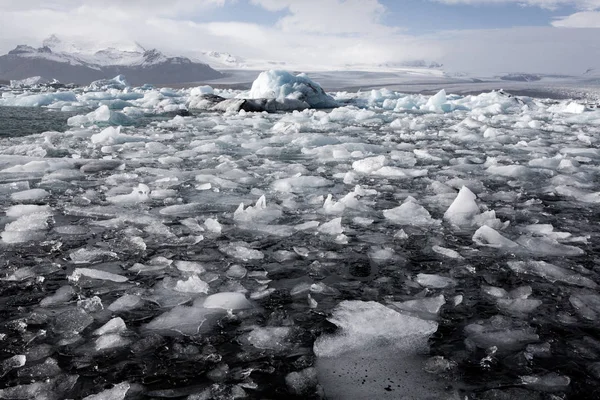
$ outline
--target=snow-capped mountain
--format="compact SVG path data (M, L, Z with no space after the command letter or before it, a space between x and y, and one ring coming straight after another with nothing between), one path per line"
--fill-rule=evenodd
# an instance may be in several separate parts
M246 60L240 57L225 52L209 51L207 52L203 52L199 58L198 56L199 61L204 62L210 65L214 68L223 69L244 69L248 68L248 64Z
M120 74L125 75L130 83L137 85L145 83L164 84L172 84L199 81L218 78L222 75L204 62L193 61L185 57L169 57L155 49L147 49L136 43L131 44L111 43L85 43L64 41L53 35L42 42L42 47L36 48L26 45L20 45L5 55L0 57L0 80L14 80L23 79L33 76L40 76L47 79L56 79L62 82L85 84L98 79L109 78Z

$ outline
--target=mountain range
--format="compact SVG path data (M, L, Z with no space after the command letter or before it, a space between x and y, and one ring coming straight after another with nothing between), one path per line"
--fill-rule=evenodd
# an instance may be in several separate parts
M125 75L131 84L140 85L145 83L158 84L171 84L203 81L223 77L222 73L212 68L206 63L192 60L186 57L168 57L156 49L147 49L136 43L126 46L85 46L63 41L53 34L38 48L22 44L0 57L0 80L19 80L35 76L39 76L49 80L55 79L64 83L87 84L95 80L111 78L118 75ZM221 53L213 53L207 57L222 60L223 64L230 63L234 65L238 62L234 57Z

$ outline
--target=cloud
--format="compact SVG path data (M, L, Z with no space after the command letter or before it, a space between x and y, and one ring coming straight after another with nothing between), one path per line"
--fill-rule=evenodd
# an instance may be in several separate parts
M510 3L529 6L535 6L548 9L555 9L561 6L567 6L574 7L581 10L592 10L600 8L600 0L433 0L441 3L450 4L482 5L505 4L510 4Z
M251 0L268 11L287 11L274 27L252 23L228 22L197 23L177 14L190 4L190 10L200 4L204 7L228 6L234 12L234 0L174 1L167 8L164 1L128 1L107 0L101 4L90 1L77 2L68 0L60 2L60 7L55 7L50 1L44 8L31 7L32 0L24 0L23 4L8 9L0 15L0 51L5 52L22 43L37 45L50 34L66 37L91 38L102 43L123 40L136 41L146 47L155 47L173 54L193 55L206 50L224 51L247 58L263 59L307 65L334 66L363 62L381 63L419 58L435 59L441 54L436 46L423 46L417 38L400 35L397 29L384 26L379 21L386 9L376 0L285 0L279 1ZM154 9L148 4L157 4ZM67 7L76 3L76 7Z
M33 0L0 0L0 8L3 12L20 11L48 10L52 11L67 12L80 8L92 7L93 8L117 8L126 12L134 12L144 15L167 16L179 15L185 12L191 12L212 7L222 6L230 0L173 0L169 1L159 0L104 0L100 3L96 0L49 0L45 1Z
M571 29L566 26L593 26L597 14L583 12L554 22L555 27L449 31L419 36L411 35L381 22L386 10L377 0L237 0L253 2L268 12L277 12L280 17L276 24L266 25L237 21L202 22L190 21L191 10L205 10L207 16L214 7L225 7L220 14L235 13L236 0L177 0L168 3L161 0L107 0L101 4L95 1L49 1L39 8L33 0L22 0L18 2L0 0L0 55L20 44L40 45L42 40L53 33L68 38L75 36L98 42L138 42L148 48L155 47L167 53L194 57L203 51L216 50L249 59L284 61L299 69L315 69L338 68L350 64L381 64L422 59L441 62L450 70L485 73L492 72L532 72L579 73L587 68L600 65L598 29Z
M600 12L596 11L583 11L585 12L580 12L567 16L559 18L552 22L552 25L556 27L581 28L600 28Z
M379 34L388 34L393 32L397 29L381 25L381 19L387 9L377 0L251 0L252 3L261 6L270 11L280 11L287 10L288 14L279 20L277 26L285 32L303 32L337 34L354 34L358 33Z
M523 27L504 29L478 30L448 32L437 38L447 52L441 60L455 71L484 72L509 72L558 73L577 75L583 73L586 69L600 65L600 44L597 39L598 30L592 29L577 29L545 27Z

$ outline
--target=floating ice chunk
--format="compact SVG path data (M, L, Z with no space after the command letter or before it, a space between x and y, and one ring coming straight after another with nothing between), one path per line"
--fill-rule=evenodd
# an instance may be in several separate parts
M109 79L102 79L91 82L89 86L90 89L98 91L106 91L109 89L116 89L123 90L130 86L126 79L124 75L118 75L113 78Z
M459 253L454 250L446 248L439 246L435 245L437 246L432 246L432 250L437 253L453 259L463 259L463 258Z
M318 382L316 369L311 367L298 372L292 372L287 375L285 379L287 386L291 393L297 396L308 396L315 391Z
M70 281L77 282L83 276L93 279L104 280L120 283L128 281L128 278L124 276L100 270L88 268L76 268L72 274L68 277Z
M372 157L357 161L353 162L352 166L355 171L361 173L365 174L369 174L382 168L385 164L386 159L384 155L379 155L381 156Z
M528 177L531 173L531 171L528 167L520 165L492 165L487 168L487 172L496 175L512 178L524 178Z
M479 208L475 201L476 196L467 186L463 186L454 201L444 214L444 219L453 224L459 226L471 226L473 218L480 213Z
M498 299L497 302L499 309L510 314L523 315L528 314L532 312L542 304L542 300L532 299Z
M397 302L391 303L397 308L401 310L410 312L421 318L428 319L433 319L438 315L441 308L446 302L445 298L442 294L438 296L412 300L401 302Z
M97 161L92 161L87 163L80 168L80 171L86 173L94 173L104 171L121 170L125 168L125 164L121 161L117 160L99 160Z
M264 258L264 255L261 251L248 248L244 244L240 243L232 243L220 246L219 245L219 250L228 255L232 257L247 261L250 260L259 260Z
M122 195L118 195L107 198L107 201L114 204L126 205L131 204L136 204L146 202L150 200L150 189L147 185L143 184L139 184L136 188L134 188L130 194Z
M356 224L361 226L366 227L372 225L374 222L374 220L370 218L358 217L354 217L352 221Z
M125 338L118 334L107 334L103 335L96 339L95 344L95 351L102 351L122 347L128 346L131 342L129 339Z
M236 310L252 308L252 304L247 300L244 294L235 292L222 292L207 297L202 304L203 308L214 309Z
M568 256L578 256L586 254L582 249L574 246L564 245L553 239L548 237L539 237L521 236L517 241L517 243L536 255L555 256L559 257Z
M440 289L443 288L452 287L456 286L457 282L454 279L433 274L428 274L420 273L416 276L415 281L423 287Z
M520 247L518 244L510 240L503 236L491 227L484 225L477 230L473 236L473 241L478 244L482 246L486 246L504 250L517 251Z
M41 212L39 213L33 213L24 215L5 225L4 232L1 233L1 237L3 242L12 244L21 243L37 240L41 240L45 236L45 232L48 228L48 223L47 221L51 214L47 212Z
M586 109L585 105L574 102L570 102L564 109L564 113L579 114L584 113Z
M510 319L500 316L495 316L488 320L481 323L471 324L465 327L465 333L469 342L475 347L486 349L495 346L500 353L522 349L528 344L539 341L539 337L532 327L516 325Z
M120 125L133 125L135 121L126 115L120 112L110 110L107 105L101 105L98 109L85 115L79 115L71 117L66 121L69 126L76 126L93 124L102 125L111 125L115 126Z
M321 177L313 176L295 176L295 177L280 179L273 182L272 186L274 190L281 192L291 193L308 191L317 188L332 186L333 182Z
M24 191L16 192L11 194L11 198L13 201L26 202L33 202L42 200L46 198L50 195L46 190L42 189L32 189Z
M332 235L337 235L341 234L344 230L341 224L342 218L340 217L341 218L336 218L328 222L324 223L318 227L318 231L325 234Z
M508 298L509 296L508 292L504 289L496 287L490 286L484 286L482 289L483 292L493 297L498 298Z
M118 258L117 254L111 251L101 249L91 248L80 248L70 253L69 258L76 264L81 264L92 263L110 259L116 259Z
M27 357L24 355L16 355L2 361L0 364L0 378L4 377L9 372L14 369L23 367L26 363Z
M179 271L184 272L196 274L201 274L205 272L206 271L204 267L201 263L197 262L189 261L183 261L179 260L174 262L175 266Z
M512 271L516 273L521 273L535 275L543 278L551 282L563 282L572 285L586 287L592 289L598 288L598 284L592 280L566 268L562 268L544 261L528 261L524 262L520 261L509 261L507 264Z
M214 94L214 90L211 86L205 85L204 86L200 86L192 88L190 91L190 96L199 96L209 94Z
M124 332L126 329L126 325L123 319L119 317L117 317L110 320L100 328L93 332L94 335L99 336L104 335Z
M410 178L423 177L428 175L428 170L424 169L406 169L388 166L385 166L375 171L371 172L372 175L380 176L399 179L402 178Z
M544 375L540 375L522 376L521 381L524 386L529 387L535 390L546 392L559 392L567 390L570 383L570 378L567 376L557 374L553 372Z
M52 325L54 333L63 334L73 334L82 332L83 330L94 322L94 318L91 316L84 310L78 307L75 307L56 316Z
M582 318L592 321L597 321L600 317L600 295L595 293L583 292L572 294L568 300Z
M332 196L330 193L325 200L323 206L324 212L327 214L338 214L343 212L346 207L346 206L343 202L339 201L339 202L334 201Z
M69 285L65 285L58 288L54 294L45 298L40 301L40 306L47 307L59 304L65 303L71 299L75 294L74 289Z
M110 389L105 390L97 394L91 395L84 398L83 400L124 400L131 386L128 382L123 382Z
M61 102L77 102L77 96L72 92L57 92L55 93L46 93L34 94L24 93L12 98L0 98L0 105L11 107L37 107L48 106L54 103Z
M247 273L247 269L243 267L240 265L234 264L227 270L225 275L229 278L232 279L241 279L245 277Z
M317 357L335 357L354 350L363 350L368 351L377 345L377 340L384 339L399 349L407 350L412 346L423 340L436 331L437 323L401 314L376 302L344 301L337 306L329 320L338 326L340 332L334 335L319 337L315 343L314 350Z
M152 258L147 264L135 263L128 271L135 272L149 272L160 271L170 266L174 261L161 256Z
M543 303L539 300L527 298L532 294L532 288L529 286L520 287L511 291L510 293L501 288L493 287L482 287L483 292L495 298L499 309L504 312L512 315L523 316L532 312Z
M533 225L528 225L523 228L526 232L536 235L544 236L554 240L562 240L570 238L571 234L567 232L555 232L554 227L550 224L531 224Z
M394 258L395 254L394 250L390 248L372 248L370 252L368 254L369 258L375 262L382 263L386 261Z
M447 98L446 91L442 88L436 95L430 97L425 105L421 107L421 109L434 112L447 112L452 111L452 105L447 102Z
M254 206L250 206L244 209L244 203L241 203L234 213L234 220L242 222L261 221L259 222L267 223L281 217L282 213L279 209L271 207L272 208L267 208L266 199L264 195L259 198Z
M326 94L319 84L309 79L307 75L301 74L295 76L286 71L270 70L261 73L253 83L248 97L255 99L275 99L280 102L284 102L287 100L298 100L306 103L313 108L332 108L338 105L334 99Z
M47 212L42 212L40 213L34 213L25 215L20 217L16 220L5 225L5 232L14 232L33 231L48 230L48 225L47 221L51 214Z
M15 205L8 208L5 213L7 217L12 218L18 218L30 214L51 213L51 208L46 205L41 206L39 205Z
M92 135L90 139L93 144L110 145L114 145L127 143L132 142L143 142L148 141L148 139L140 136L125 135L120 133L121 126L115 127L108 127L103 130L99 133Z
M14 386L0 389L0 398L5 399L24 399L55 400L68 398L68 394L75 385L80 375L61 375L61 376L40 381L34 383Z
M198 307L194 305L193 307L185 306L178 306L160 315L145 325L145 329L155 331L173 331L185 334L195 335L209 318L215 314L215 311L204 307Z
M112 303L108 307L109 310L113 312L123 312L130 311L140 306L143 302L139 295L135 295L129 294L125 294L117 299Z
M290 346L290 343L286 340L291 332L291 328L287 327L256 327L246 334L242 335L240 339L243 343L247 343L259 349L268 350L280 351L284 350Z
M440 224L440 221L433 219L430 214L425 208L418 204L414 198L409 197L402 205L393 209L385 210L383 212L384 217L393 223L401 225L409 225L423 227L435 226Z
M327 398L338 399L367 399L384 398L390 395L387 380L381 383L380 379L383 375L395 383L393 390L398 390L397 396L418 400L443 397L444 389L442 383L422 372L423 360L418 353L427 350L427 340L437 329L437 323L401 314L376 302L343 301L334 310L329 320L339 327L334 335L323 335L316 340L313 351L317 357L316 366L319 382L323 389Z
M209 289L209 285L198 277L193 275L186 280L178 280L174 288L177 292L191 293L208 293Z

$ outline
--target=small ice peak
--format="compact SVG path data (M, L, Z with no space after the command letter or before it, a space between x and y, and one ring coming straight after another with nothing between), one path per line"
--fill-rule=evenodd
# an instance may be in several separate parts
M458 226L465 225L471 225L471 220L480 213L479 207L475 201L476 196L467 186L463 186L454 201L444 214L444 219L453 224Z
M503 236L495 230L487 225L483 225L476 231L472 238L475 243L479 245L484 246L500 249L514 251L521 249L521 248L518 244Z
M120 205L134 204L146 202L150 200L150 196L151 190L146 184L141 183L136 187L134 188L130 194L124 195L118 195L107 198L107 201L114 204L122 204Z
M215 234L220 235L222 231L222 226L219 222L217 218L207 218L204 223L204 228L205 226L206 230Z
M422 110L434 112L449 112L453 110L452 105L448 103L447 95L445 89L441 89L438 93L430 97L425 105L421 107Z
M467 186L462 186L457 196L444 215L444 220L457 227L462 228L488 226L492 228L501 230L506 228L509 224L509 221L503 222L497 218L494 210L481 212L479 207L475 201L477 197Z
M126 325L123 319L119 317L117 317L110 320L100 328L93 332L94 335L99 336L110 334L121 333L127 330Z
M332 194L328 194L328 195L324 202L323 207L323 211L327 214L338 214L342 213L345 209L346 207L344 203L340 201L334 201L333 198Z
M340 217L332 220L328 222L324 223L316 229L321 233L326 234L334 236L337 236L342 234L344 230L341 224L342 218Z
M265 195L262 195L256 202L254 206L249 206L244 209L244 202L240 203L233 216L234 220L240 222L248 222L260 220L262 222L267 222L275 220L281 216L281 211L273 207L268 209Z
M436 226L440 224L440 221L432 218L429 212L422 206L418 203L416 199L411 196L406 198L403 204L396 208L385 210L383 212L384 217L389 221L395 224L402 225L407 225L421 227L425 227Z

